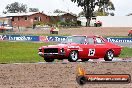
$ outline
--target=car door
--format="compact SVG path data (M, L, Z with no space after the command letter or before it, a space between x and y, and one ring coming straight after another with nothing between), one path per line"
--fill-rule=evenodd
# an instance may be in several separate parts
M103 58L107 50L107 47L105 41L100 37L96 37L94 38L95 42L94 46L96 51L95 56L97 56L99 58Z
M94 42L94 38L92 37L87 37L85 43L86 44L81 45L83 50L83 52L80 52L81 56L80 58L87 58L88 59L97 58L96 54L96 50Z
M97 58L96 53L97 53L95 44L95 40L94 37L88 37L87 40L87 44L88 42L87 47L87 51L88 49L87 56L89 59L96 58Z

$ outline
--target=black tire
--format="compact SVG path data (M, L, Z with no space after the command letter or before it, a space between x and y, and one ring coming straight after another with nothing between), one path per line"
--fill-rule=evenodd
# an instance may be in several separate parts
M71 51L71 53L70 53L68 61L72 62L76 62L78 59L78 52L76 51Z
M84 62L85 62L89 60L90 59L81 59L83 63Z
M46 57L43 59L47 62L53 62L54 60L55 59L51 59Z
M112 60L114 56L114 55L113 51L109 50L110 51L107 51L105 56L104 59L106 61L112 61Z
M87 80L86 77L82 76L78 76L76 79L76 80L79 85L83 85L86 84Z

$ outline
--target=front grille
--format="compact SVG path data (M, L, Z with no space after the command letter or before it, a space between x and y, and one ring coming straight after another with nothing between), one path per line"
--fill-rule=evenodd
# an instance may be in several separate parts
M44 51L44 53L58 53L58 48L45 48Z

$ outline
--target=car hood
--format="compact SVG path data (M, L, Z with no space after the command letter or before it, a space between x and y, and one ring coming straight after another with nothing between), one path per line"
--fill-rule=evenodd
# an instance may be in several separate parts
M75 43L70 43L66 44L60 44L54 45L42 46L42 48L79 48L79 45Z

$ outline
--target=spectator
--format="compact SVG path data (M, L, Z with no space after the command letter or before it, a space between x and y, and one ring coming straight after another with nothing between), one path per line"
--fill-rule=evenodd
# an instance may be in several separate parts
M33 24L33 29L35 29L36 25L37 24Z

